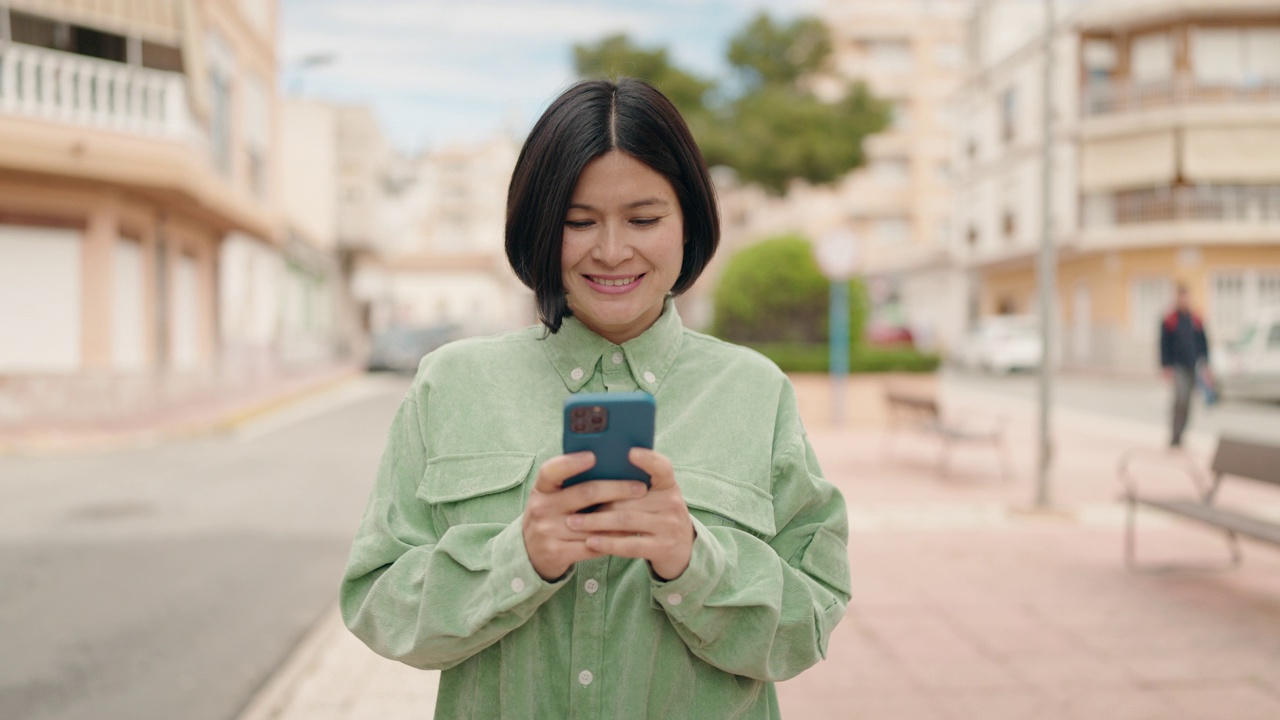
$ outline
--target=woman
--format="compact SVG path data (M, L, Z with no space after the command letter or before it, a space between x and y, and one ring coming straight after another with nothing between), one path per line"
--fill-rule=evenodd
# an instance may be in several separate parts
M396 417L341 588L341 610L347 626L376 652L417 667L442 669L436 718L770 718L779 716L773 682L794 676L819 660L850 596L846 517L841 494L824 481L802 428L792 387L776 366L757 354L683 328L671 298L692 286L719 242L718 213L706 165L678 112L659 91L637 80L579 82L560 96L535 125L519 157L508 193L506 251L517 276L534 291L543 328L453 343L427 355ZM562 405L570 393L636 390L652 393L657 403L655 450L632 449L629 460L651 476L651 484L603 479L562 488L560 483L593 465L591 453L561 455Z

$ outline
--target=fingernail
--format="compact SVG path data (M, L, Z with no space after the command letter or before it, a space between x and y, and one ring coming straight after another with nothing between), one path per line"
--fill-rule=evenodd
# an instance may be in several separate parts
M582 525L583 521L583 517L576 515L572 515L567 518L567 523L570 528L575 529L580 529Z

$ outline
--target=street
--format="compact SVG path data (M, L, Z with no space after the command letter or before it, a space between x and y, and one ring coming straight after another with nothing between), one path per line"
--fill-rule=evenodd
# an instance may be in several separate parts
M232 719L323 611L333 606L341 570L372 479L387 427L408 380L372 375L243 427L238 433L132 451L59 458L0 458L0 631L6 650L0 657L0 717L17 720Z

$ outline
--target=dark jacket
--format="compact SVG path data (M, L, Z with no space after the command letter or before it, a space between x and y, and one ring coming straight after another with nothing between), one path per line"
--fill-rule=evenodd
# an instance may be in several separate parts
M1161 324L1160 343L1161 367L1181 367L1194 369L1200 361L1207 361L1209 356L1208 343L1201 318L1190 312L1180 312L1176 310L1166 315Z

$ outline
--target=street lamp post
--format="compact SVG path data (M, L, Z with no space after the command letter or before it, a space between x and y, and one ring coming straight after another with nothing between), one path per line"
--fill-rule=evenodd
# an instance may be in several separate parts
M1053 0L1044 0L1045 13L1042 121L1042 220L1038 272L1038 303L1042 348L1038 387L1039 393L1039 422L1037 476L1035 507L1040 510L1048 510L1052 503L1050 488L1050 475L1053 458L1051 430L1052 375L1053 371L1053 299L1055 294L1056 262L1052 231L1052 175L1053 171L1052 106L1053 48L1054 24Z
M844 392L849 370L850 323L849 308L850 281L855 274L857 261L857 240L851 232L842 229L826 234L816 248L815 254L820 268L830 283L829 304L829 370L832 398L832 424L837 427L844 424Z

